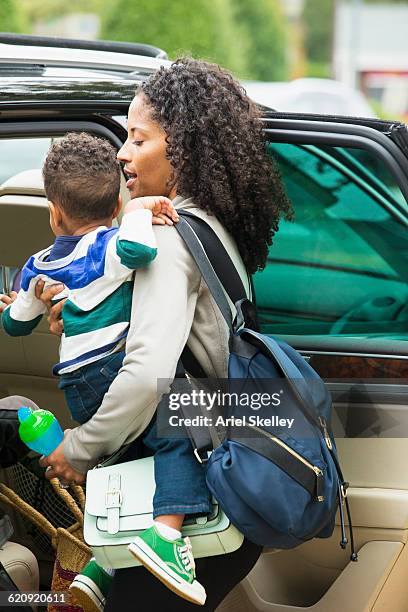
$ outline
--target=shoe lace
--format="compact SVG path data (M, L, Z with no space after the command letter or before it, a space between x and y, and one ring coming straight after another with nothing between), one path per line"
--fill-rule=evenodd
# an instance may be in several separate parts
M187 570L195 570L195 563L194 558L192 552L192 547L190 539L188 537L184 538L185 545L178 547L180 554L181 560Z

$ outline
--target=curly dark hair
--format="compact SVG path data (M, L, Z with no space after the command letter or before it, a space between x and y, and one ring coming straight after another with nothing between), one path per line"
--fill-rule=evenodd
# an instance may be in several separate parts
M105 219L112 214L117 204L120 187L120 165L116 158L116 150L108 141L84 132L80 133L70 132L52 145L48 153L43 166L44 187L48 200L60 205L69 217L75 220L95 221Z
M167 156L173 168L173 184L177 184L178 193L193 199L198 206L217 217L231 233L235 240L248 272L253 273L265 266L269 246L277 229L280 217L292 218L292 209L284 190L278 170L267 152L258 108L247 96L245 91L229 72L217 65L189 58L179 58L168 68L161 68L139 87L135 94L144 94L152 109L152 118L160 124L167 136Z

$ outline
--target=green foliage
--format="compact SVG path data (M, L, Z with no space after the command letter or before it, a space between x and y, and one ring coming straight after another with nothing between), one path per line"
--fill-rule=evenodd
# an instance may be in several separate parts
M79 0L18 0L24 14L31 27L38 21L46 21L56 19L65 15L76 12L99 13L102 11L105 4L105 0Z
M323 78L333 78L332 70L330 63L324 62L308 62L306 66L306 70L305 75L306 77Z
M104 16L101 37L116 40L135 41L153 44L165 49L171 58L186 53L198 58L205 58L217 62L233 71L238 76L260 80L278 80L286 77L286 61L284 20L279 10L278 0L258 0L254 2L246 0L173 0L138 0L137 4L129 5L128 0L116 0Z
M152 44L165 49L171 59L183 53L218 62L234 71L242 72L245 66L240 47L240 43L236 28L231 16L232 12L230 0L191 0L185 2L162 0L140 0L131 5L128 0L117 0L112 2L102 20L101 38L124 41L134 41Z
M0 0L0 31L5 32L16 32L14 33L22 32L24 28L24 21L20 12L17 0Z
M334 5L333 0L306 0L303 11L303 18L305 30L305 48L308 59L313 62L329 62L331 54L331 43L333 31L333 17Z
M32 26L39 21L51 21L70 13L81 12L94 12L101 17L101 39L148 43L165 49L172 59L183 54L190 54L195 57L217 62L233 71L239 77L258 80L281 80L287 78L286 63L286 37L285 22L281 14L279 0L137 0L133 3L128 0L54 0L0 0L0 2L19 2L28 22Z
M245 78L264 81L283 80L287 78L286 34L285 25L277 0L234 0L234 8L235 18L240 29L241 35L247 46L247 55L248 71Z

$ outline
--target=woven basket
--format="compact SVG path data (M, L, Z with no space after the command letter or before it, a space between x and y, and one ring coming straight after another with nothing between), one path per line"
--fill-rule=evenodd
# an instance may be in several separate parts
M77 520L69 528L55 527L39 512L33 508L11 489L0 482L0 501L9 505L32 523L50 538L51 544L55 552L55 559L51 590L57 592L67 592L69 586L77 573L81 571L91 557L91 549L83 542L83 512L85 501L84 492L80 486L74 485L71 488L75 496L74 498L67 490L61 488L57 479L51 479L51 484L57 496L62 499ZM74 597L69 595L68 600L64 606L64 612L83 612L82 607L78 605ZM47 612L61 612L61 607L50 604Z
M45 476L45 468L41 468L38 463L38 456L32 458L28 457L9 468L10 480L13 489L22 499L48 519L54 527L69 527L75 522L76 518L62 498L56 494L55 490ZM22 518L26 534L32 543L36 552L51 558L54 556L54 551L49 537L29 520Z

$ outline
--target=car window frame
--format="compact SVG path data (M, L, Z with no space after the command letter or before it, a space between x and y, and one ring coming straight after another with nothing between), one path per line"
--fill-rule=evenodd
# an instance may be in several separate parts
M273 119L269 117L263 119L264 132L267 140L271 142L304 145L327 145L333 147L341 147L362 149L381 159L388 170L395 180L408 205L408 159L396 144L386 135L364 125L313 121L309 121L302 119ZM407 210L396 200L395 205L400 208L403 215L407 219ZM371 181L370 186L374 187Z

